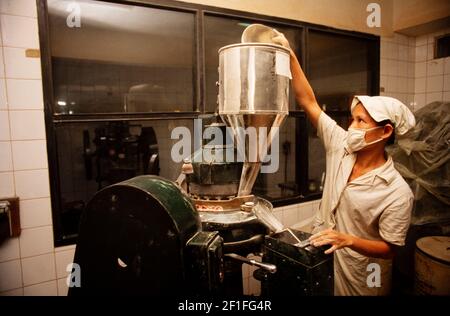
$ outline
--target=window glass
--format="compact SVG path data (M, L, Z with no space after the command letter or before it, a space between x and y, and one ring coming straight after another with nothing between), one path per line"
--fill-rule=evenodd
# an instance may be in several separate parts
M309 31L308 38L309 57L308 62L308 79L314 90L319 104L327 110L336 110L347 111L352 97L359 94L368 94L371 87L371 83L372 73L375 69L369 65L369 61L371 42L367 40L323 32L313 31Z
M298 119L294 117L288 117L280 128L279 133L278 156L276 156L273 150L269 153L271 158L268 163L273 167L278 166L276 172L272 173L260 173L258 176L253 189L253 193L257 195L262 196L270 200L274 200L286 197L298 196L300 193L300 188L296 178L296 169L298 166L298 162L296 158L296 146L300 146L296 131L300 128Z
M195 50L194 29L195 14L190 13L144 7L83 0L74 1L58 0L48 0L51 56L52 60L54 98L54 113L61 114L147 112L173 112L194 110L194 54Z
M193 120L155 120L153 121L117 121L57 124L56 129L56 142L58 150L59 183L60 187L60 223L63 234L67 238L76 234L78 226L78 220L84 207L97 191L109 185L120 182L139 175L148 174L158 175L175 182L181 171L181 163L174 162L171 156L172 146L179 141L171 139L171 131L179 125L188 128L192 134Z

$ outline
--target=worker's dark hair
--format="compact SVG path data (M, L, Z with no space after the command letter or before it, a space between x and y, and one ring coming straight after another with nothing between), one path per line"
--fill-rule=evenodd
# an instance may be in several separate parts
M387 142L386 145L391 145L395 143L395 126L390 120L386 119L387 120L382 120L384 121L377 122L377 126L386 126L384 125L390 124L391 125L393 129L392 133Z

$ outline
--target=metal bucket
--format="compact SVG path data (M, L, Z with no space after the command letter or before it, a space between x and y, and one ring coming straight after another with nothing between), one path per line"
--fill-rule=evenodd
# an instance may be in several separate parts
M219 114L224 122L231 127L236 138L241 154L244 150L245 160L240 181L238 196L249 195L260 169L261 163L264 157L260 156L261 148L254 148L260 143L262 135L266 140L267 149L271 146L274 136L288 114L290 67L290 57L289 50L279 45L259 43L246 43L226 46L219 50ZM245 131L249 130L249 127L254 128L256 139L248 142L255 150L250 150L246 143Z
M257 113L278 114L288 115L288 106L290 70L290 59L289 50L279 45L258 43L245 43L226 46L219 50L219 113L228 115L233 114L255 114Z

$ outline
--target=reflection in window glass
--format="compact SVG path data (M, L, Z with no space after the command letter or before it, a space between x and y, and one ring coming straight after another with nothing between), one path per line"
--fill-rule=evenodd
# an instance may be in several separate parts
M260 173L258 176L253 189L253 193L266 198L270 200L277 199L284 197L299 196L299 187L296 181L296 166L298 163L296 160L296 131L298 120L294 117L288 117L279 130L279 142L278 151L279 155L277 157L271 152L272 159L268 162L274 166L276 166L275 159L278 159L278 170L274 173Z
M215 112L217 109L217 98L218 90L216 83L218 80L218 73L219 59L218 50L222 47L232 44L240 43L242 33L249 24L254 23L248 20L211 16L206 15L204 22L205 50L205 65L206 87L206 112ZM300 54L301 40L301 29L289 27L283 27L273 24L266 24L273 27L283 33L289 41L293 50ZM290 111L295 109L294 93L290 92Z
M325 106L326 110L340 110L347 111L351 99L353 95L362 94L368 94L370 90L373 67L369 67L369 57L370 41L362 39L321 32L309 31L309 61L308 78L314 90L320 106Z
M171 139L171 131L178 126L187 127L192 132L193 120L157 120L155 121L121 121L70 123L59 124L56 128L56 137L58 152L59 180L60 188L60 229L66 238L76 236L78 227L79 217L84 207L97 191L109 185L120 182L139 175L146 174L158 175L173 181L178 177L182 164L174 162L171 158L172 145L179 141Z
M60 114L100 113L192 111L194 102L194 68L193 64L195 43L194 36L194 14L189 13L135 6L83 0L84 1L48 0L50 39L52 61L54 96L54 112Z

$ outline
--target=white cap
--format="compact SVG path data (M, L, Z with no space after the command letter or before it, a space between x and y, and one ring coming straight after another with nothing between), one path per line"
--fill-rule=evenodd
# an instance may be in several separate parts
M412 112L400 101L392 97L378 96L354 96L351 106L351 112L353 112L355 106L360 102L375 121L380 122L384 120L390 120L394 125L396 135L404 135L409 130L415 126L415 118Z

